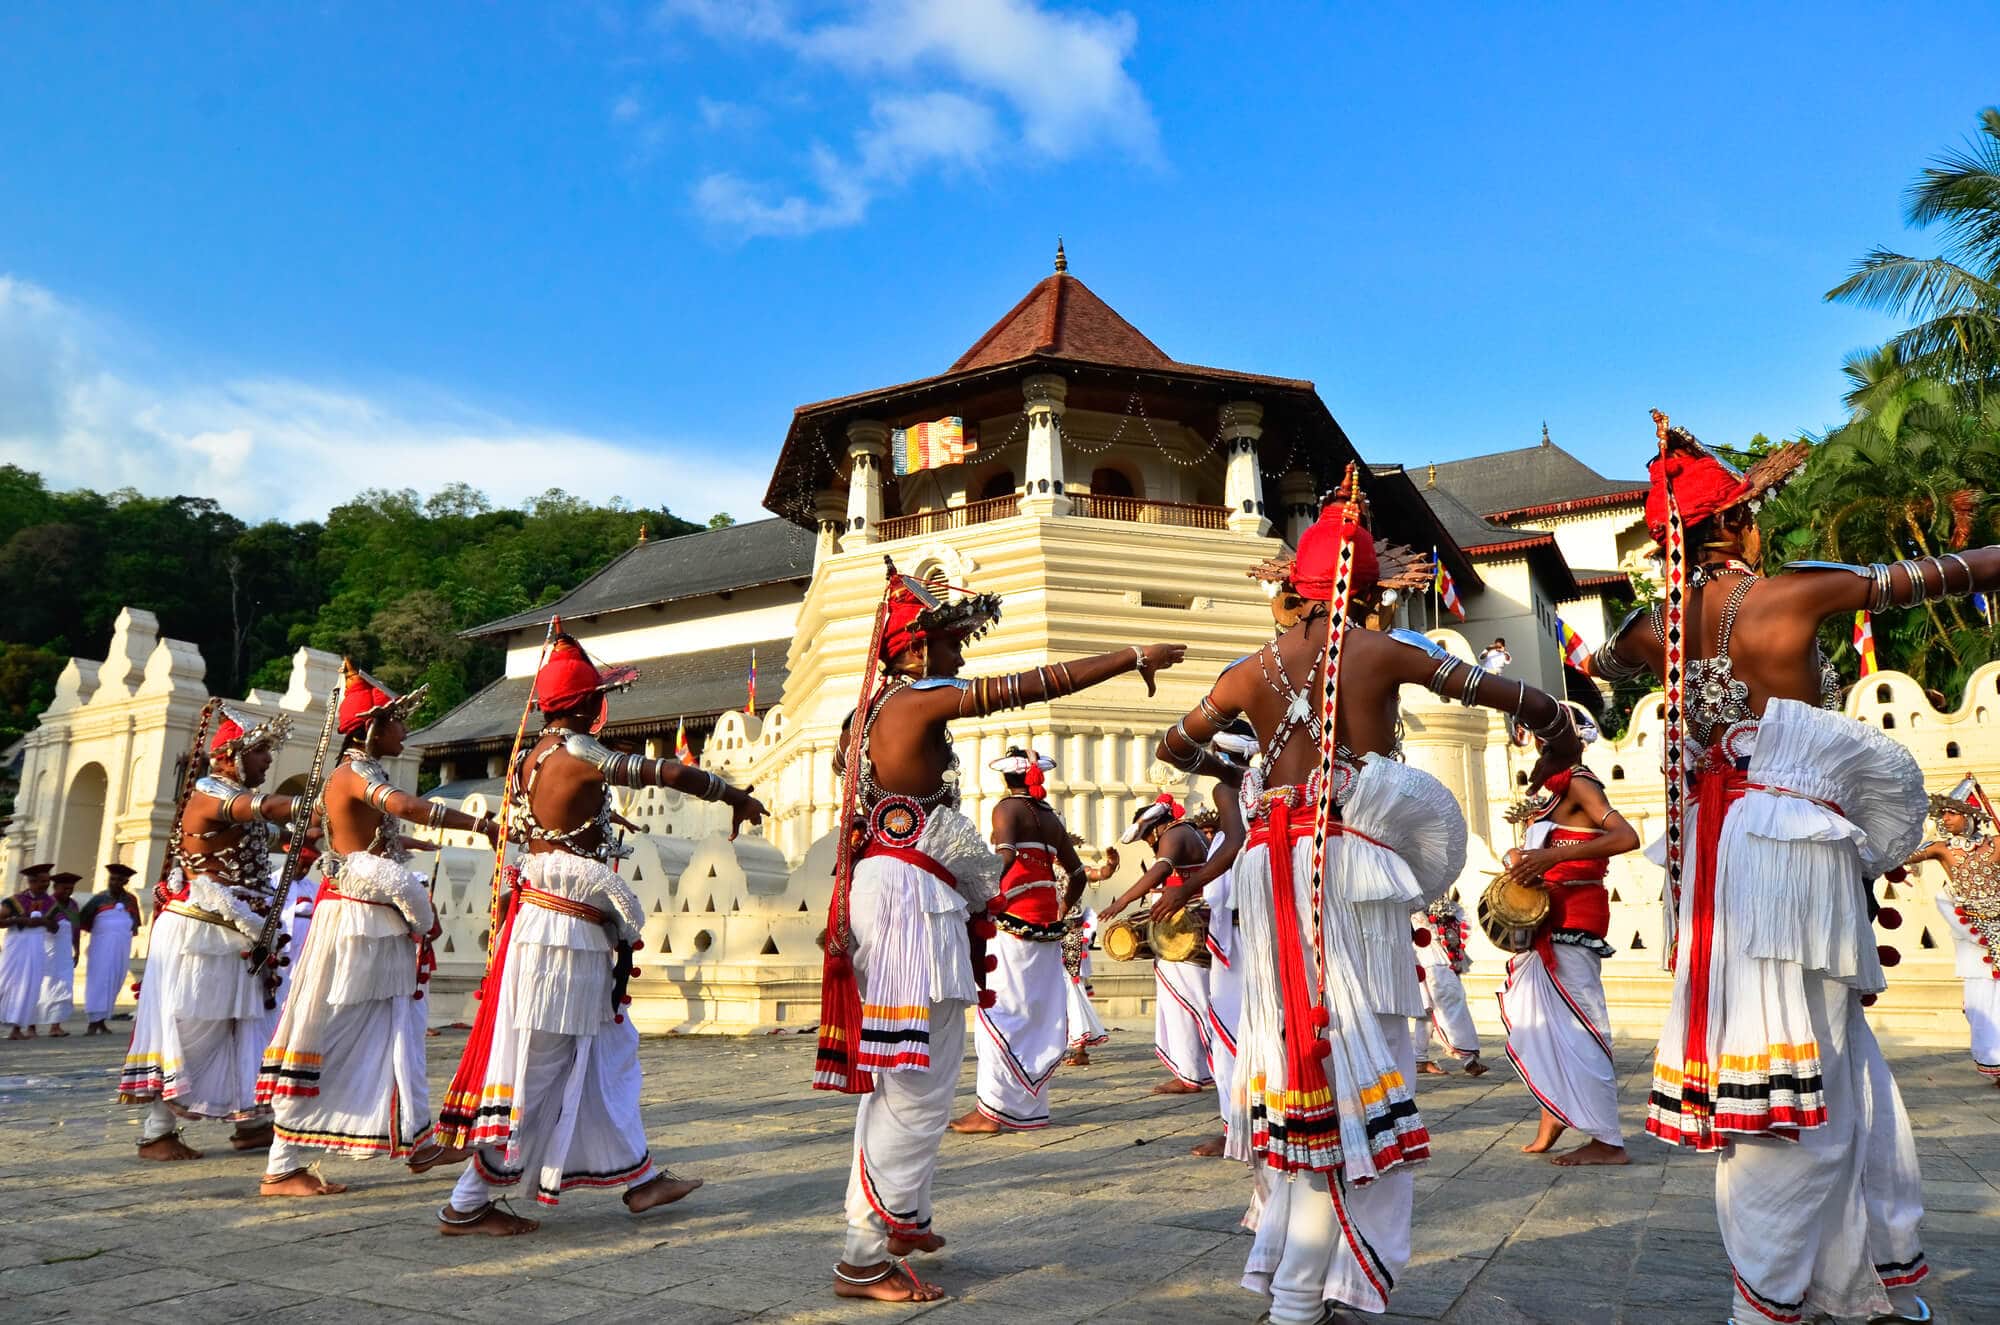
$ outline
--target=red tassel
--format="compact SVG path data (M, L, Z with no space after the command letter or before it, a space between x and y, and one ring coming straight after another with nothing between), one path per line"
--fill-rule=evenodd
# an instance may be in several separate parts
M1878 910L1876 921L1884 929L1893 930L1901 927L1902 917L1898 908L1884 907Z

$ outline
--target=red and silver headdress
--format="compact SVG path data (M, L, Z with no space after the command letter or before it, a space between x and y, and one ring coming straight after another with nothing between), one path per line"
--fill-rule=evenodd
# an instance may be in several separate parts
M290 714L280 714L267 720L222 703L218 710L218 721L209 743L209 756L235 759L256 747L280 747L289 736L292 720Z
M956 601L940 598L930 586L912 576L897 574L886 591L887 613L880 656L887 661L931 637L977 638L1001 618L1001 601L997 595L964 592Z
M628 666L601 667L593 661L579 641L562 631L560 618L552 622L555 635L547 657L535 680L536 705L545 714L568 712L584 708L592 696L605 696L611 691L629 687L639 676L637 669ZM602 726L607 710L601 706L593 731Z
M1169 827L1185 818L1185 808L1169 793L1161 792L1155 801L1143 807L1135 815L1132 823L1120 841L1127 844L1137 842L1154 831Z
M1811 452L1806 442L1795 442L1763 456L1747 471L1740 471L1682 428L1668 426L1659 453L1649 464L1650 487L1645 512L1648 529L1656 541L1664 541L1667 525L1667 488L1671 484L1684 526L1694 527L1724 511L1749 502L1753 513L1799 472Z
M421 685L406 695L398 696L375 678L355 665L350 658L342 658L342 690L336 720L337 729L341 735L351 735L364 730L372 721L388 717L405 718L423 702L429 685Z
M1968 774L1947 794L1932 794L1929 798L1929 814L1934 818L1946 813L1958 813L1976 823L1992 824L1995 819L1993 805L1976 778Z

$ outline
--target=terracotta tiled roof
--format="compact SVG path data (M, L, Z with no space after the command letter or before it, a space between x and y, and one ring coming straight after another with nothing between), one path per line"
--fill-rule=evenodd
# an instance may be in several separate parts
M1132 368L1173 368L1177 363L1075 277L1061 271L1042 280L953 363L948 371L956 372L994 366L1038 354Z

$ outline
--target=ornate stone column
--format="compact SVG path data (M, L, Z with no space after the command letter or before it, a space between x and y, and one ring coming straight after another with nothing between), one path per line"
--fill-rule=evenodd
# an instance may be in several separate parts
M1262 431L1263 406L1254 402L1234 401L1224 406L1224 421L1221 433L1227 457L1225 484L1225 503L1228 508L1227 525L1232 531L1262 536L1269 534L1271 523L1265 514L1261 474L1256 451Z
M1067 383L1060 375L1040 374L1027 378L1023 385L1027 416L1026 464L1020 510L1024 515L1059 516L1068 514L1072 505L1064 489L1063 454L1059 421L1065 409Z
M847 526L847 496L838 489L828 488L817 491L814 510L818 528L814 557L815 570L823 560L839 549L841 537Z
M873 544L879 537L878 529L883 513L883 468L888 452L888 429L881 421L858 420L849 424L847 430L848 448L852 463L847 498L846 530L840 540L840 550L847 551Z
M1311 473L1300 470L1286 472L1281 481L1280 490L1284 521L1284 537L1295 549L1303 534L1316 520L1318 512L1315 484Z

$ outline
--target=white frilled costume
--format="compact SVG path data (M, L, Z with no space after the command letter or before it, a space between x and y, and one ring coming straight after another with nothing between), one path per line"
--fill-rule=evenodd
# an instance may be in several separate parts
M1958 863L1945 863L1946 883L1935 900L1954 941L1954 969L1963 986L1963 1009L1970 1033L1970 1054L1979 1073L2000 1080L2000 943L2000 853L1994 839L1981 833L1993 825L1992 805L1975 778L1967 777L1947 796L1932 796L1933 815L1950 810L1966 816L1970 833L1961 837L1947 837L1942 845L1959 855Z
M1440 1045L1453 1063L1477 1058L1481 1046L1461 977L1472 965L1465 948L1465 923L1459 906L1447 897L1441 897L1412 918L1418 984L1426 1018L1418 1026L1414 1055L1419 1062L1432 1062L1431 1044Z
M1507 1034L1507 1054L1526 1086L1544 1108L1567 1128L1580 1131L1609 1146L1624 1146L1618 1111L1618 1085L1600 964L1615 952L1606 940L1609 918L1605 860L1561 861L1543 875L1551 906L1529 949L1511 958L1497 999ZM1547 817L1562 801L1571 777L1596 778L1580 766L1549 780L1550 800L1527 830L1523 844L1528 849L1594 838L1604 830L1566 828Z
M1155 958L1155 1052L1160 1061L1176 1079L1187 1086L1206 1087L1215 1082L1212 1060L1208 962L1198 960L1176 961ZM1155 830L1171 829L1184 819L1184 808L1164 793L1155 802L1143 808L1123 837L1125 844L1139 841ZM1139 905L1149 907L1157 896L1150 893ZM1219 841L1208 846L1211 853L1218 848ZM1177 876L1170 876L1169 883L1177 882Z
M1015 853L988 908L998 931L987 946L994 965L985 982L993 1003L977 1008L975 1048L977 1057L977 1107L982 1115L1010 1130L1038 1129L1049 1124L1048 1088L1067 1046L1066 996L1069 983L1063 960L1063 939L1068 930L1062 912L1056 849L1045 842L996 842L994 847ZM1029 778L1026 795L1040 801L1041 775L1055 767L1054 760L1031 751L1003 756L988 767Z
M94 1025L110 1018L129 974L131 950L137 927L137 899L128 893L121 897L107 891L90 897L82 907L88 938L85 948L85 1018Z
M58 1026L73 1015L76 968L76 935L73 904L60 904L57 909L62 916L54 930L42 930L44 950L40 1013L37 1019L44 1027ZM75 880L78 875L55 875L55 881Z
M1087 908L1080 914L1080 923L1067 933L1063 942L1065 977L1066 1036L1070 1050L1085 1050L1108 1041L1108 1031L1095 1011L1092 1001L1090 947L1098 929L1095 909Z
M367 848L342 856L328 855L304 949L293 956L281 1018L264 1053L256 1097L274 1111L274 1137L266 1172L272 1179L306 1168L318 1150L356 1158L403 1157L428 1140L433 1130L425 1063L426 1020L422 989L436 917L424 878L408 869L398 823L382 806L395 789L385 768L362 741L342 752L342 763L363 785L362 800L381 815ZM375 719L415 709L424 689L396 697L348 662L337 719L339 734L351 740L370 730Z
M25 1031L40 1025L45 975L48 931L41 923L9 927L0 941L0 1023ZM24 889L4 902L12 917L43 921L55 903L53 897L45 890L39 894ZM22 874L46 874L54 867L42 864Z
M131 1038L120 1079L120 1101L150 1105L138 1142L143 1145L173 1132L176 1117L244 1121L268 1117L269 1109L256 1103L256 1079L273 1021L262 982L245 957L262 936L276 827L259 818L206 833L187 832L178 820L170 848L171 872L156 891L153 930ZM224 707L210 746L211 755L238 755L255 745L282 742L289 724L283 717L267 724ZM232 779L213 772L197 781L192 792L226 807L255 792ZM234 845L217 843L219 837L241 833Z

